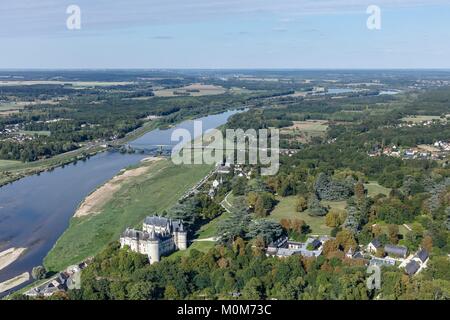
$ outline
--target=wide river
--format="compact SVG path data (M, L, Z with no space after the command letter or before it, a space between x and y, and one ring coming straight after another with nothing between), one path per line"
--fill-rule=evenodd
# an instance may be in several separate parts
M116 152L102 152L86 160L60 167L51 171L27 177L0 188L0 252L12 248L27 248L24 254L13 263L0 271L0 283L30 270L35 266L41 265L44 258L67 227L72 216L83 199L99 186L113 177L122 169L140 162L147 155L141 154L123 154ZM194 139L193 121L185 121L170 129L164 130L157 129L147 133L130 143L131 146L140 147L151 147L157 145L173 145L176 143L171 141L171 135L174 129L183 128L189 130ZM196 119L202 122L203 132L209 129L216 128L226 123L228 118L239 111L235 110Z

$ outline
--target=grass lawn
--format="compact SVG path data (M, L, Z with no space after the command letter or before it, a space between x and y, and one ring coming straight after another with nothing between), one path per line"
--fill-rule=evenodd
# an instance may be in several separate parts
M9 170L7 169L18 164L22 162L18 161L8 160L0 160L0 171L3 170Z
M368 196L373 197L379 194L382 194L388 196L391 190L392 189L384 187L380 185L376 182L370 182L364 185L368 192Z
M215 242L209 241L201 241L199 242L195 242L191 243L187 249L188 250L181 251L177 251L167 257L167 258L172 259L170 258L184 257L189 255L191 250L195 249L202 252L207 252L211 249L216 245Z
M279 202L269 217L279 222L282 219L295 219L295 218L303 220L309 225L312 231L312 234L325 235L329 235L331 230L332 229L325 225L325 217L313 217L308 215L308 210L300 213L295 210L297 196L292 196L291 197L279 198ZM342 207L342 202L330 203L332 202L322 203L325 204L332 204L336 207Z
M208 223L204 225L198 230L196 234L196 238L201 239L213 237L217 236L217 225L220 221L225 219L229 217L231 213L225 212L223 214L216 218L212 220Z
M327 201L323 200L322 202L321 200L321 204L325 206L329 206L331 208L341 210L345 210L347 206L347 202L345 201Z
M167 160L146 164L152 167L147 174L134 178L123 185L121 189L116 192L112 200L106 203L99 214L78 218L72 218L69 228L62 235L44 260L44 264L49 270L56 271L62 270L69 265L76 263L96 254L110 242L118 239L126 227L137 227L146 216L160 213L174 205L183 194L205 176L213 168L208 165L186 165L178 166Z

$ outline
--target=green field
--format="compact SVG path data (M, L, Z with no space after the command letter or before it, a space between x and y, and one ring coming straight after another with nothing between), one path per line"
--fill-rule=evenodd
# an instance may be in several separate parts
M12 167L16 166L16 165L21 163L20 161L6 160L1 160L0 158L0 171L5 170L7 170Z
M191 243L187 249L188 250L180 251L176 251L169 256L167 257L171 259L173 258L182 257L188 256L193 249L203 252L207 252L215 246L215 242L209 241L201 241L199 242L195 242Z
M28 103L22 102L9 102L7 103L0 103L0 111L4 111L19 110L24 108L27 104Z
M172 97L177 96L176 92L180 94L185 94L185 95L198 97L199 96L216 95L223 94L228 91L221 86L209 85L200 84L192 84L191 85L179 88L175 88L156 90L154 92L155 96L160 97Z
M270 216L273 219L279 221L282 219L300 219L305 221L311 228L312 234L325 235L329 235L331 230L332 229L325 225L325 217L313 217L308 215L308 210L300 213L295 210L296 202L298 197L292 196L288 197L282 198L277 199L280 201L272 212ZM321 204L328 205L338 208L346 208L342 204L346 202L324 202Z
M411 116L402 118L401 120L405 122L419 123L427 121L438 120L440 120L440 117L438 116L416 115L418 116Z
M392 189L384 187L373 181L366 184L364 184L365 190L366 188L368 192L368 196L373 197L379 194L382 194L388 196L391 190Z
M71 85L75 87L98 87L113 86L128 85L133 84L133 82L125 81L111 81L107 82L97 81L68 81L46 80L17 80L13 81L0 81L0 86L10 86L43 85Z
M314 133L317 132L323 132L327 131L328 127L328 121L324 120L309 120L305 121L293 121L293 125L289 127L282 129L284 130L297 131Z
M212 220L208 223L202 226L196 234L196 238L201 239L203 239L217 236L217 226L220 221L225 219L229 217L230 213L226 212L224 213L218 217Z
M30 135L35 136L33 135L46 136L50 136L51 132L49 131L19 131L20 134Z
M116 192L112 200L106 203L99 214L90 216L72 219L69 227L60 238L44 260L44 264L49 270L58 271L72 264L83 260L99 252L108 243L117 239L127 226L137 227L146 216L160 213L174 205L182 195L205 176L213 168L208 165L189 165L177 166L168 160L163 160L145 165L151 166L149 173L134 178L123 185L121 189Z
M293 125L288 127L282 128L280 131L281 134L290 136L292 140L293 139L299 141L303 143L308 143L312 138L317 137L324 137L328 128L328 121L324 120L308 120L306 121L293 121Z

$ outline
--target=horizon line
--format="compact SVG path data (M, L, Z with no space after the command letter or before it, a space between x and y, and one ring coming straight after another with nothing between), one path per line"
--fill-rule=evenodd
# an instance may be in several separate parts
M137 68L117 67L112 68L108 67L77 68L68 67L54 68L29 67L31 68L0 68L0 71L181 71L232 71L236 70L255 71L328 71L385 71L414 71L418 70L423 71L450 71L450 67L428 68L430 67L415 67L373 68L328 68L321 67L303 68L295 68L285 67L280 68L260 67L250 68L228 67L219 67L215 68L211 67L194 67L190 68L186 67L178 68L171 68L159 67L153 68L141 67Z

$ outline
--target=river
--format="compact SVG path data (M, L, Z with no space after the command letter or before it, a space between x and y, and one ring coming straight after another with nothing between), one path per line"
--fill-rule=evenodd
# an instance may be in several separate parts
M96 155L88 159L57 168L51 171L27 177L0 188L0 252L13 247L18 248L22 247L28 249L16 261L0 271L0 283L30 270L35 266L41 265L44 258L68 226L71 218L79 205L84 199L88 195L100 185L112 178L122 169L140 162L147 155L141 154L125 154L107 151ZM194 139L193 126L193 121L185 121L167 130L157 129L149 132L131 142L131 146L150 146L159 145L172 146L176 143L170 141L173 130L180 128L188 129ZM197 119L202 122L204 132L208 130L225 124L230 116L240 111L234 110Z

